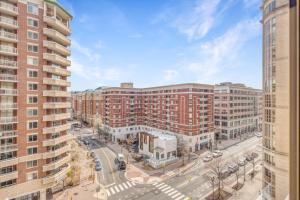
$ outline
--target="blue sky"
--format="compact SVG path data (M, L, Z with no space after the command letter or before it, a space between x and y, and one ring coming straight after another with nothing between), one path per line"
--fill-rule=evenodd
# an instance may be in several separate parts
M71 58L72 64L70 68L72 73L70 79L72 83L71 90L78 90L93 89L100 86L117 86L121 82L131 81L138 87L144 87L177 83L192 82L212 84L227 81L244 83L255 88L261 88L261 26L259 21L261 17L259 7L262 0L131 0L60 0L61 4L68 9L74 18L71 24L72 32Z

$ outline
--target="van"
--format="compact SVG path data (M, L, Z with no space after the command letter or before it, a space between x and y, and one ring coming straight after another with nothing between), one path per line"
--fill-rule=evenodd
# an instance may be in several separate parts
M120 153L118 154L117 155L117 159L116 157L117 162L120 162L118 163L123 162L124 162L124 155Z

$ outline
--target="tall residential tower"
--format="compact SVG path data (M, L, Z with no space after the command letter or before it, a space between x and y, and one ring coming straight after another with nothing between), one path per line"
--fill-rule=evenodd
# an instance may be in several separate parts
M68 142L70 138L67 132L69 128L67 120L71 115L67 112L71 104L66 99L71 96L67 89L70 85L66 78L71 74L67 68L71 63L67 58L70 54L69 45L70 25L71 15L54 0L0 0L0 7L0 199L46 199L46 194L51 194L51 188L61 181L70 167L68 163L70 159Z

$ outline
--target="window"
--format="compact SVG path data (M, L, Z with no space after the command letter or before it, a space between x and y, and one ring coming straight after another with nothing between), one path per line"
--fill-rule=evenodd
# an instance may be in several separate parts
M30 142L38 141L37 140L37 134L32 134L34 135L28 135L27 141Z
M37 116L38 114L38 109L36 108L31 108L27 110L27 115L28 117Z
M38 25L38 20L37 19L29 18L27 20L27 25L32 27L36 27L37 29Z
M38 97L36 96L28 96L28 102L29 104L33 104L38 102Z
M38 87L37 83L28 83L28 90L32 91L36 91L38 88Z
M36 121L30 121L32 122L28 122L28 129L34 129L38 128L38 122Z
M31 173L27 173L27 181L29 181L37 179L38 175L38 173L36 172L29 172Z
M16 179L11 179L13 180L9 180L7 181L1 182L0 188L6 187L9 186L16 184Z
M38 75L38 71L36 70L28 70L28 77L33 78L37 77Z
M27 63L28 65L32 65L37 66L38 64L38 58L36 57L27 57Z
M30 2L28 2L27 7L27 12L35 15L38 15L39 10L38 5Z
M27 149L27 154L30 155L37 154L37 147L31 147Z
M26 166L27 164L27 168L37 167L36 166L38 165L38 161L36 160L30 160L32 161L27 161Z
M38 53L38 45L32 44L28 44L27 48L28 46L28 52Z
M37 32L29 31L27 33L27 37L28 39L37 40L39 35L38 34Z

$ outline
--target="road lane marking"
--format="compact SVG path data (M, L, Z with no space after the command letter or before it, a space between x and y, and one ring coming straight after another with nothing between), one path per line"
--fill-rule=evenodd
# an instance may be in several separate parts
M161 190L163 192L171 188L170 186L167 187Z
M167 194L168 194L176 189L172 188L164 192Z
M110 161L107 155L103 149L100 149L103 153L109 165L110 169L112 173L111 172L114 182L116 182L115 177L112 166L111 165Z
M185 197L185 195L182 195L177 198L174 200L179 200Z
M167 185L163 185L157 188L161 190L164 188L169 186Z
M124 181L123 186L125 189L128 189L128 187Z
M109 196L112 194L108 191L110 190L106 190L108 196Z
M119 189L120 188L122 192L124 189L120 183L119 185Z
M133 187L132 186L128 180L127 182L126 182L129 187Z
M110 189L112 194L115 194L115 192L112 186L111 188L108 189Z
M168 194L168 196L170 196L177 192L175 189L174 191Z
M164 184L165 183L161 183L157 185L155 186L158 187Z
M118 187L116 186L118 185L114 186L114 190L115 189L117 193L120 192Z
M178 192L174 195L170 197L173 198L173 199L178 196L182 194Z
M131 182L134 187L136 184L135 182Z

